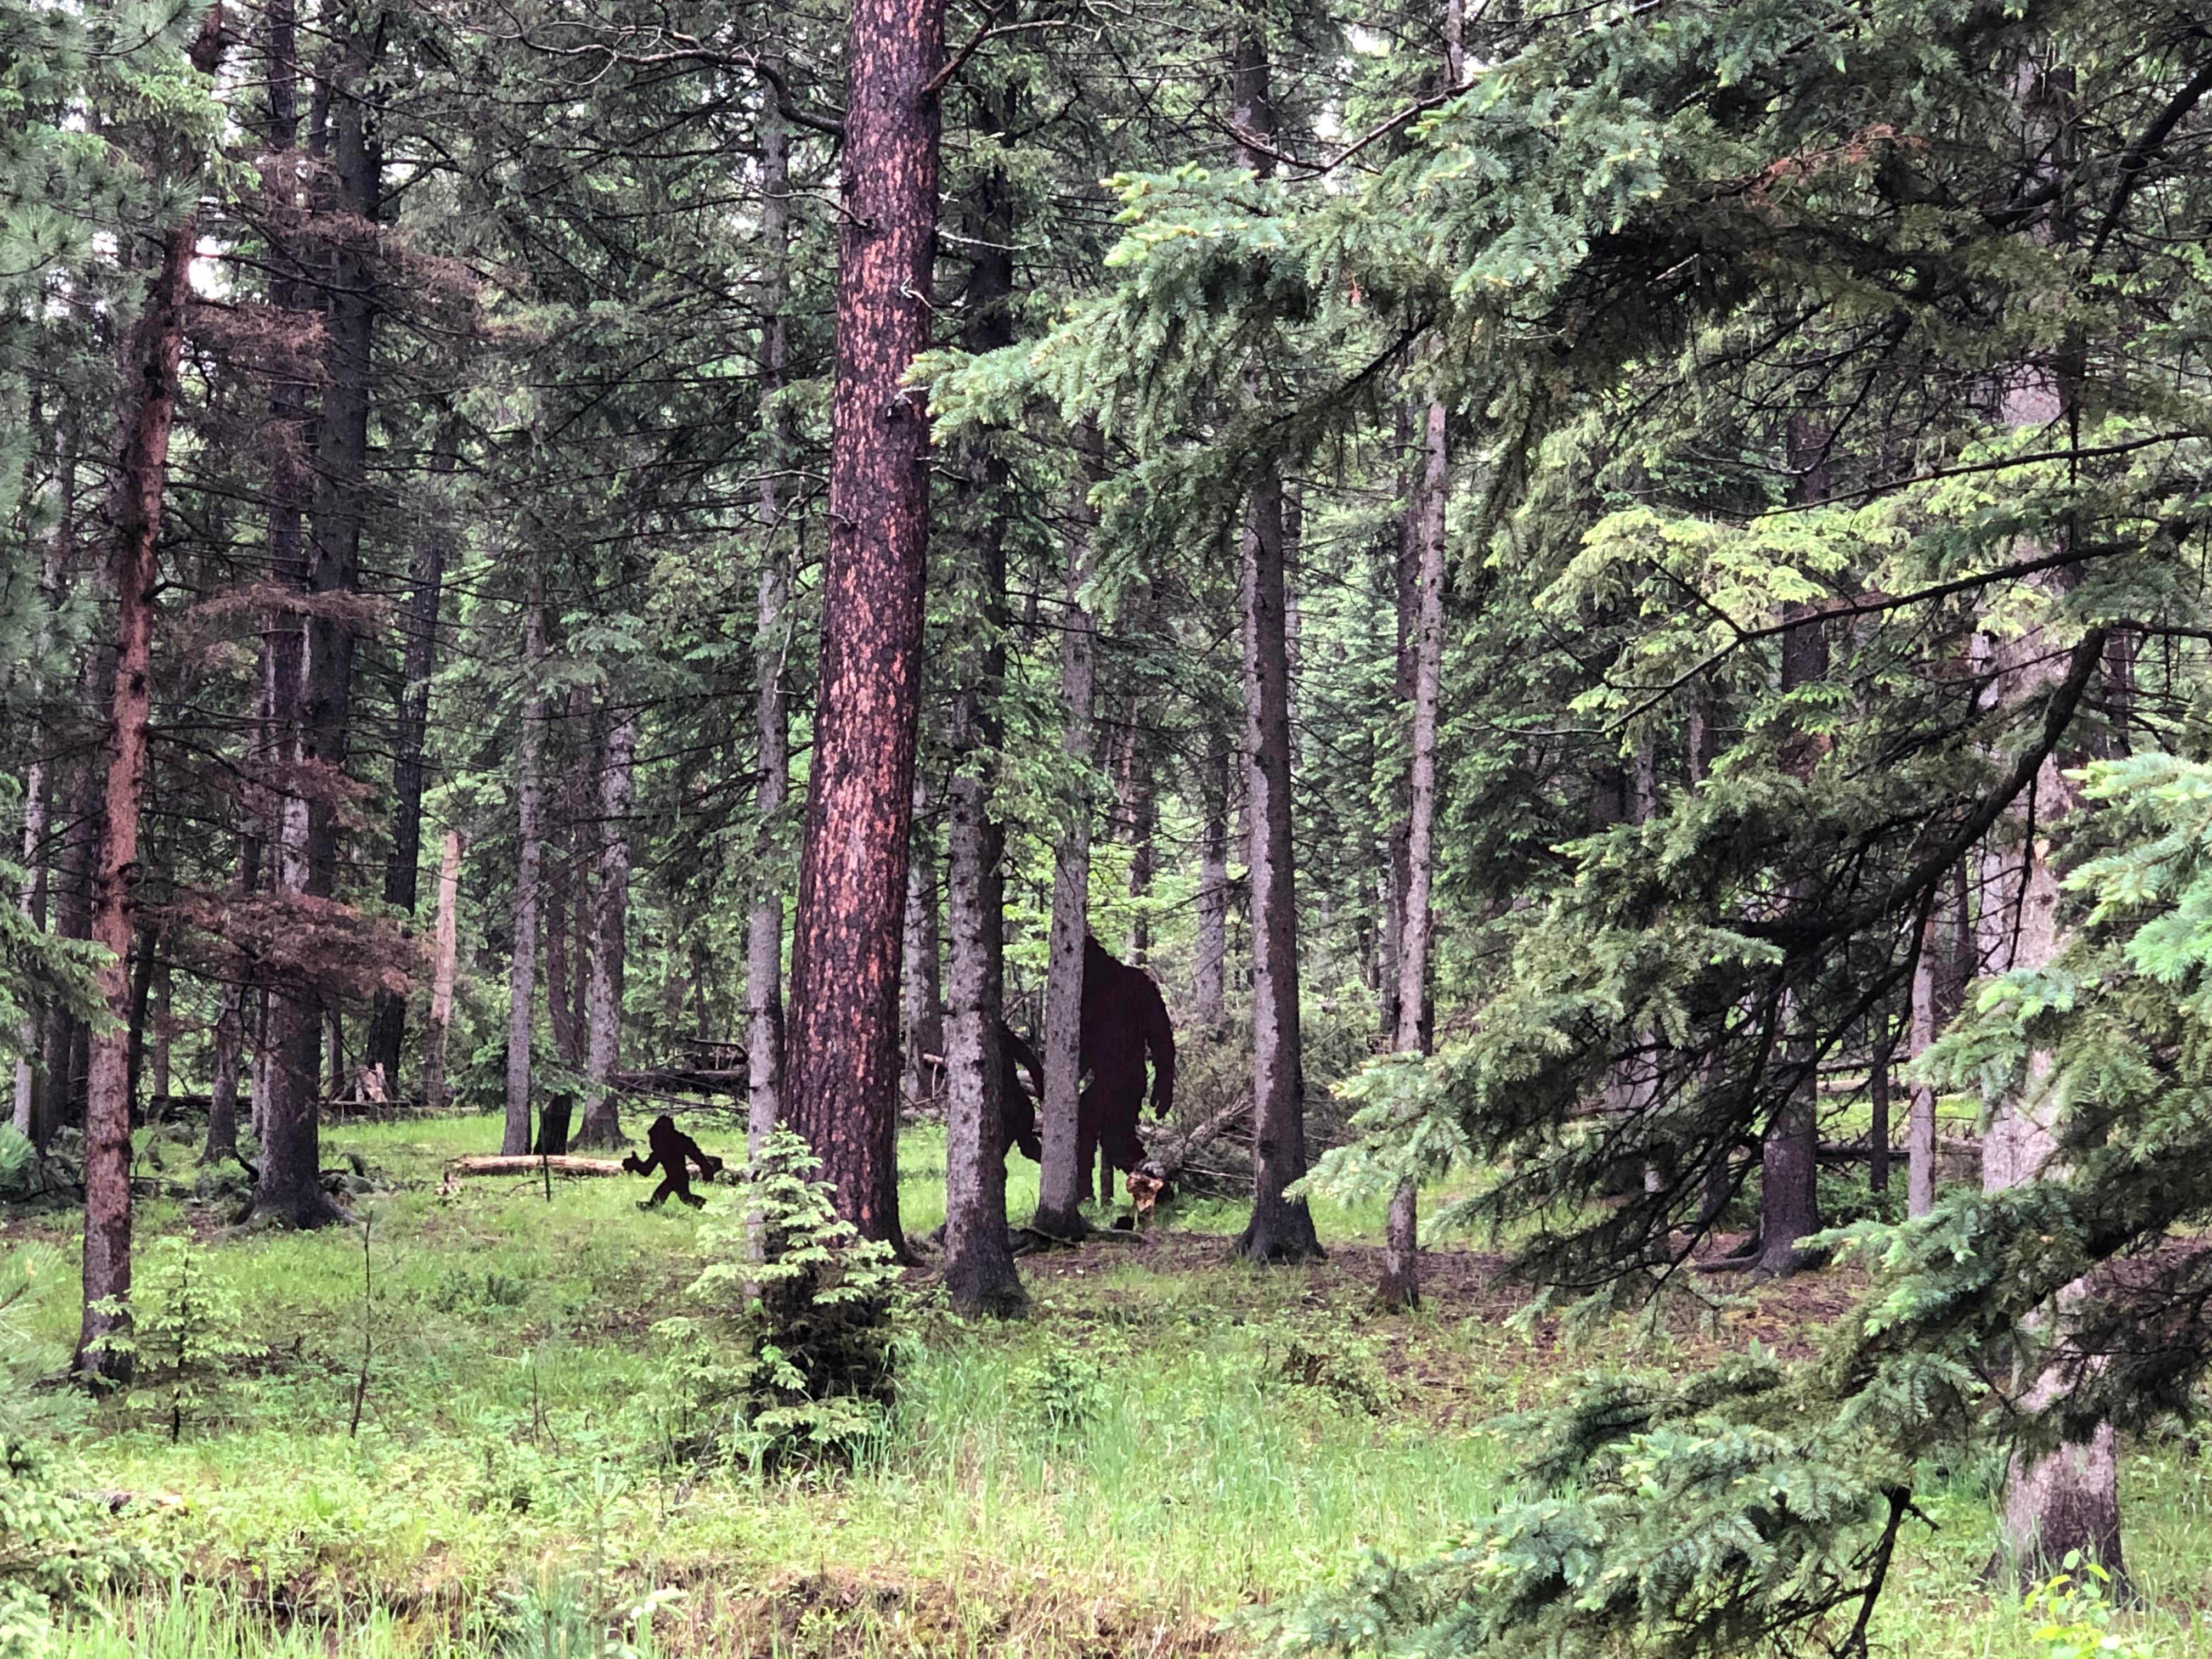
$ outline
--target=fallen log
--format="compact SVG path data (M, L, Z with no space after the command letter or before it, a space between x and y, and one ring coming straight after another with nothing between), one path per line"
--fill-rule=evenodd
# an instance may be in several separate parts
M624 1172L623 1161L563 1155L545 1157L520 1155L513 1156L470 1156L450 1160L445 1168L447 1179L463 1176L536 1176L544 1172L576 1176L617 1176Z
M1139 1124L1139 1133L1147 1152L1143 1166L1159 1179L1173 1182L1180 1176L1229 1182L1236 1179L1195 1165L1197 1157L1239 1120L1249 1117L1251 1106L1249 1096L1240 1097L1188 1132L1178 1133L1161 1126Z

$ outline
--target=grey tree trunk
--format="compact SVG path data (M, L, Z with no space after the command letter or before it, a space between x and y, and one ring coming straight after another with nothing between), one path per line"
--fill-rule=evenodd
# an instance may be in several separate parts
M425 1042L424 1082L426 1105L433 1111L443 1109L449 1103L447 1078L447 1039L450 1024L457 963L458 931L458 897L462 846L459 830L448 827L444 835L434 935L433 986Z
M957 580L969 634L957 666L951 726L952 770L948 792L947 864L946 1213L945 1282L952 1307L964 1316L1018 1315L1027 1304L1007 1229L1004 1119L1008 1079L998 1029L1003 1016L1003 829L994 812L994 772L1003 737L999 710L1006 670L1005 465L973 441L964 457L957 545L965 550ZM964 290L963 347L988 352L1012 341L1013 200L1010 180L1001 170L986 168L969 185L963 201L969 270ZM984 111L993 127L1004 131L1014 125L1016 93L1009 87Z
M398 914L412 918L417 905L422 804L428 775L426 750L431 684L436 663L437 633L452 532L441 512L430 526L409 570L410 588L400 620L404 647L403 680L396 720L392 844L386 860L383 900ZM400 1067L407 1008L405 994L380 991L373 1005L363 1065L380 1076L387 1098L400 1098ZM441 422L433 447L430 473L435 480L449 477L457 464L459 434L458 422L449 416Z
M927 787L918 775L913 793L915 823L911 832L907 899L903 927L902 986L902 1097L910 1109L937 1099L946 1053L945 1013L939 964L940 947L937 892L938 873L933 838L926 819Z
M222 988L214 1031L209 1127L199 1162L205 1165L235 1158L237 1151L237 1103L245 1002L244 987L228 983Z
M304 575L307 590L318 596L358 594L366 516L376 291L366 238L337 238L330 258L325 323L325 385L317 426L313 518ZM331 1224L344 1216L319 1183L319 1090L323 1010L311 994L274 985L269 992L270 1070L253 1215L301 1228ZM343 778L348 762L356 623L334 609L309 614L298 631L302 658L270 703L275 722L289 734L301 777ZM328 191L321 210L371 227L380 219L382 155L362 94L384 45L385 33L363 16L349 15L330 84ZM276 891L327 900L335 895L340 823L337 791L319 787L286 797L275 864Z
M1082 457L1071 511L1062 641L1062 689L1067 708L1062 743L1074 791L1055 859L1048 948L1046 1015L1042 1052L1045 1091L1039 1122L1042 1148L1039 1200L1031 1226L1048 1237L1073 1240L1085 1231L1079 1204L1091 1195L1091 1173L1078 1159L1081 1009L1092 811L1089 781L1095 754L1094 714L1096 626L1084 603L1092 523L1089 498L1094 434L1077 434L1075 447Z
M1292 756L1284 491L1279 476L1264 476L1252 489L1242 541L1244 678L1253 962L1254 1205L1250 1220L1235 1246L1237 1254L1255 1262L1315 1258L1322 1254L1307 1205L1285 1191L1306 1173L1291 773ZM1255 27L1238 39L1233 70L1233 125L1264 143L1275 130L1265 40ZM1258 175L1272 172L1271 158L1257 144L1243 146L1239 161Z
M532 1060L538 923L544 835L543 763L545 736L545 699L540 678L546 653L543 580L534 580L525 620L526 686L520 716L517 763L518 850L513 950L509 975L509 1012L501 1155L520 1156L531 1149Z
M1218 1037L1224 1017L1229 905L1229 808L1231 757L1228 736L1217 725L1208 731L1206 752L1199 780L1202 811L1200 884L1197 896L1194 999L1197 1023Z
M619 1061L629 860L629 819L635 799L635 763L640 728L635 707L622 706L610 711L600 778L597 911L592 935L586 1013L587 1104L574 1145L606 1146L623 1143L618 1097L608 1083Z
M755 643L756 660L756 887L747 924L748 1146L755 1153L781 1118L783 907L775 826L785 808L789 786L789 715L783 673L789 647L790 557L783 541L783 467L790 448L788 419L776 401L788 378L789 350L785 313L789 292L789 152L787 131L777 103L770 98L761 116L762 183L761 233L764 251L762 310L763 465L757 516L762 543Z
M1444 408L1431 402L1423 419L1423 476L1418 522L1417 608L1413 630L1414 676L1410 726L1407 866L1394 1046L1401 1053L1427 1053L1429 1031L1427 981L1431 937L1437 742L1445 569L1445 509L1448 478ZM1385 1264L1377 1298L1385 1308L1401 1310L1419 1305L1418 1194L1414 1180L1407 1178L1395 1189L1386 1220Z
M27 874L18 894L19 913L32 929L43 930L46 921L47 883L44 846L51 795L50 766L42 755L30 763L24 782L24 813L21 839L21 866ZM17 1063L12 1122L17 1133L27 1139L35 1138L43 1085L38 1061L43 1049L43 1021L35 1005L26 1013L21 1032L21 1054ZM30 740L34 750L40 745L40 733L34 726Z
M1789 1093L1766 1127L1762 1141L1759 1249L1751 1270L1760 1279L1785 1277L1812 1263L1796 1242L1820 1230L1818 1190L1819 1097L1812 1050L1806 1043L1786 1032L1780 1048L1784 1064L1796 1073ZM1785 608L1784 617L1798 619L1780 635L1780 689L1785 693L1825 678L1830 657L1823 623L1809 606ZM1802 419L1792 417L1787 434L1788 459L1796 480L1790 493L1794 501L1814 502L1827 495L1824 459L1827 438ZM1822 753L1821 744L1802 732L1789 738L1782 763L1801 780L1810 781ZM1796 1023L1796 993L1785 992L1781 1017L1786 1027Z

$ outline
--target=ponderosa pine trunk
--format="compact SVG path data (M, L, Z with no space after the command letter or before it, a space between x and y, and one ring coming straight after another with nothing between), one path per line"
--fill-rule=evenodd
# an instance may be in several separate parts
M756 860L754 897L747 923L748 1146L754 1153L781 1120L784 1018L781 986L784 921L777 828L788 797L790 756L789 710L784 673L790 641L791 556L785 543L783 470L792 447L789 420L779 400L789 376L788 328L785 314L789 301L789 137L780 106L772 94L763 98L759 124L762 164L761 236L765 255L761 300L762 467L756 519L762 543L756 629Z
M828 542L823 568L817 705L794 935L786 1079L787 1115L821 1160L841 1213L868 1237L900 1243L896 1188L899 951L919 716L924 573L930 519L927 396L903 380L928 340L936 221L943 0L854 0L849 13Z
M1042 1152L1039 1199L1031 1228L1048 1238L1079 1239L1087 1228L1079 1205L1092 1195L1093 1171L1079 1159L1080 1038L1092 815L1088 781L1095 755L1096 626L1084 602L1094 523L1090 501L1097 434L1087 428L1073 435L1079 464L1070 513L1061 643L1061 688L1066 707L1062 748L1074 793L1055 853L1048 953L1046 1014L1042 1049L1044 1089L1039 1126Z
M538 940L544 836L544 763L546 718L542 677L546 651L543 578L536 578L525 609L525 689L520 714L517 759L518 849L513 947L509 971L509 1013L501 1153L508 1157L526 1154L531 1147L532 1061Z
M630 816L635 799L635 770L640 720L634 705L610 709L599 779L599 854L586 1021L586 1105L572 1146L611 1146L623 1142L617 1095L610 1084L619 1066L629 893Z
M999 1034L1004 1000L1004 830L994 811L995 777L1004 735L999 711L1006 671L1006 465L973 437L962 450L957 581L968 633L959 655L950 726L952 766L948 791L946 927L946 1213L945 1283L952 1307L963 1316L1014 1316L1027 1304L1007 1225L1003 1122L1009 1079ZM981 168L961 201L968 269L962 344L972 353L988 352L1012 343L1014 208L1012 182L1002 169ZM978 109L993 131L1007 131L1016 123L1018 91L1007 84L997 96L977 92Z
M1444 407L1431 402L1422 413L1423 465L1417 522L1416 611L1413 620L1413 692L1410 711L1406 868L1394 1047L1401 1053L1428 1052L1427 981L1431 940L1438 711L1440 702L1448 460ZM1395 1190L1387 1217L1384 1267L1376 1297L1384 1307L1402 1310L1419 1303L1418 1188L1410 1176Z
M918 777L914 792L915 823L910 840L907 902L902 927L902 1032L904 1055L902 1094L907 1106L915 1107L934 1099L939 1091L945 1054L945 1014L939 969L940 938L939 923L936 862L929 830L922 819L927 808L927 787Z
M1280 476L1269 472L1254 484L1241 540L1253 969L1254 1202L1251 1218L1234 1249L1249 1261L1270 1261L1317 1258L1322 1253L1306 1202L1285 1191L1306 1173L1291 781L1292 754L1284 489ZM1255 23L1239 38L1235 52L1232 125L1263 144L1274 132L1268 56L1264 39ZM1241 146L1240 163L1262 177L1272 172L1271 157L1255 143Z
M123 397L120 453L112 500L108 563L115 590L117 664L106 753L104 823L95 866L92 937L110 953L98 976L111 1024L92 1040L86 1114L82 1323L72 1365L76 1373L103 1386L126 1383L133 1373L131 1355L106 1346L106 1338L130 1328L129 1297L131 1280L131 1123L128 1071L129 955L134 927L132 882L137 863L151 708L152 634L157 609L158 547L198 216L189 210L160 241L160 263L125 340L120 362ZM203 76L213 74L222 49L222 7L211 7L190 55L193 67Z
M409 594L399 617L403 649L402 683L395 725L392 838L385 873L383 902L398 915L412 918L418 902L422 804L428 777L426 739L445 573L453 534L441 507L434 509L421 547L410 565ZM400 1099L400 1070L407 1007L406 995L382 990L374 1000L363 1066L380 1073L387 1099ZM433 447L429 471L441 483L451 476L458 461L459 423L450 416L441 421Z

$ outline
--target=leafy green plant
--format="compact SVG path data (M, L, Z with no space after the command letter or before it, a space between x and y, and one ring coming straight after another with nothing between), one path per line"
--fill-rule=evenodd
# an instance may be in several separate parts
M234 1363L257 1352L243 1337L243 1315L234 1291L205 1274L187 1238L172 1235L156 1240L141 1254L129 1300L130 1326L103 1339L107 1349L133 1354L137 1363L136 1388L167 1389L171 1441L179 1441L187 1416L208 1406L218 1395L221 1379ZM104 1304L111 1312L121 1310L123 1304L112 1297Z
M669 1347L660 1386L669 1443L680 1457L720 1455L762 1468L848 1461L884 1428L898 1367L914 1349L912 1304L890 1246L866 1239L834 1212L830 1188L812 1178L818 1164L799 1136L781 1130L770 1136L699 1228L708 1263L689 1291L707 1310L701 1316L664 1320L655 1328Z
M2149 1644L2113 1631L2115 1610L2110 1594L2110 1574L2095 1562L2084 1560L2078 1552L2069 1552L2061 1564L2063 1570L2031 1589L2022 1602L2025 1616L2040 1621L2031 1635L2037 1659L2151 1659L2154 1650Z
M1111 1401L1097 1356L1061 1342L1054 1342L1012 1372L1010 1381L1012 1395L1032 1414L1056 1432L1081 1427L1101 1415Z
M1382 1364L1377 1344L1350 1333L1327 1336L1285 1324L1267 1331L1263 1346L1270 1375L1275 1379L1320 1393L1341 1407L1374 1416L1384 1415L1396 1401L1400 1392Z
M29 1659L62 1650L54 1621L60 1616L90 1613L100 1589L137 1575L149 1563L146 1553L122 1545L108 1535L100 1504L58 1487L46 1461L15 1419L21 1410L22 1334L13 1316L33 1288L44 1260L39 1252L18 1249L0 1261L0 1334L9 1361L0 1395L6 1403L0 1413L0 1659Z

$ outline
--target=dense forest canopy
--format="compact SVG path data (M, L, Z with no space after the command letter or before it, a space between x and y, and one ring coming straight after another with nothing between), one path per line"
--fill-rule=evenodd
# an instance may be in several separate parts
M1815 1358L1735 1352L1664 1382L1608 1370L1528 1430L1522 1481L1434 1559L1386 1560L1273 1610L1267 1640L1471 1654L1873 1650L1879 1605L1940 1468L1996 1457L1998 1555L2029 1584L2092 1561L2127 1596L2119 1468L2202 1404L2212 1209L2208 294L2212 13L2108 0L1639 0L1612 3L853 0L851 7L476 0L0 0L0 766L12 829L0 869L0 1042L16 1060L10 1176L82 1218L77 1376L122 1389L153 1340L131 1291L148 1146L186 1124L236 1237L361 1221L325 1132L364 1114L466 1120L511 1174L650 1139L662 1197L723 1169L673 1122L743 1124L755 1207L707 1222L705 1279L756 1306L683 1327L682 1341L767 1353L814 1290L896 1324L916 1281L964 1316L1026 1311L1025 1263L1190 1195L1231 1194L1253 1264L1321 1259L1316 1203L1385 1205L1376 1300L1410 1313L1435 1250L1494 1250L1530 1322L1668 1321L1807 1274L1850 1285ZM900 1344L868 1325L805 1388L763 1360L698 1409L836 1443L891 1399ZM943 1226L908 1227L914 1135L941 1123ZM1035 1213L1008 1212L1009 1152L1038 1162Z

